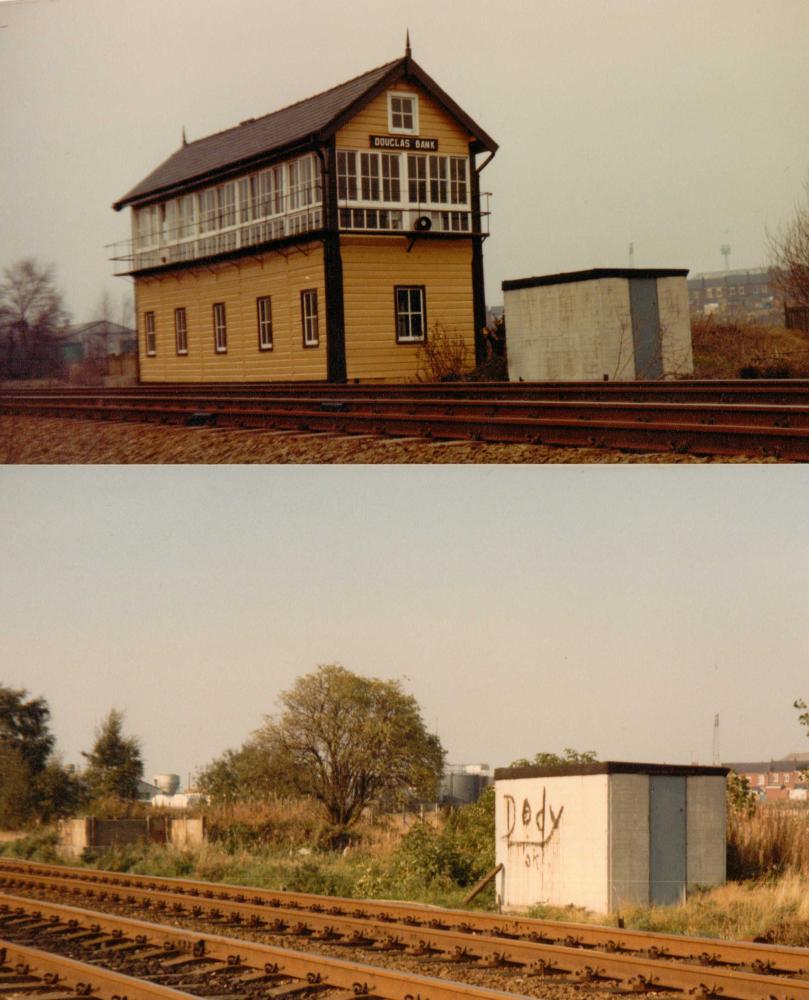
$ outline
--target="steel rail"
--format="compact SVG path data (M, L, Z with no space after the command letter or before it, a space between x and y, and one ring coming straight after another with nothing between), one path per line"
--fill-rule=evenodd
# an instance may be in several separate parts
M0 388L0 395L23 395L44 397L49 395L94 396L112 396L123 393L166 393L174 396L235 395L247 394L254 397L286 395L314 398L350 398L355 395L388 398L402 396L453 398L530 398L637 399L642 398L684 400L727 398L751 401L783 401L794 397L805 398L809 392L809 379L773 380L736 380L691 380L612 382L590 381L506 382L359 383L337 384L318 382L234 382L200 383L196 382L164 383L145 382L126 387L17 387L7 383Z
M282 913L302 924L311 915L321 926L333 926L335 917L375 922L388 931L401 925L429 932L436 930L488 935L496 939L523 939L543 943L561 942L579 947L644 952L661 957L684 959L704 964L749 965L781 972L809 973L809 949L777 945L634 930L579 923L434 907L423 904L335 897L192 880L88 870L34 862L0 859L0 886L23 888L26 882L38 881L45 887L77 894L85 887L103 895L109 887L131 895L147 893L152 907L162 898L168 903L202 907L254 914L271 919Z
M0 983L4 977L3 969L7 967L12 978L19 983L19 991L23 993L31 990L35 985L23 981L34 976L48 992L48 996L53 1000L60 993L67 994L67 990L78 997L94 997L100 1000L189 1000L189 993L65 957L41 950L17 944L0 938Z
M404 414L368 414L317 410L293 412L269 406L261 409L240 409L235 413L201 414L210 423L316 432L387 435L444 440L470 440L491 443L518 443L718 455L748 455L754 457L774 457L798 461L809 460L809 429L760 427L726 424L703 425L680 422L636 422L613 420L588 421L559 418L448 416L437 415L423 418ZM36 404L37 413L42 415L159 420L165 423L188 423L188 411L182 407L166 406L156 409L136 405L97 409L86 404L63 402ZM0 399L0 411L14 412L14 401Z
M312 984L324 984L332 988L349 991L351 996L359 995L379 997L390 1000L456 1000L459 996L483 1000L514 1000L515 994L332 958L310 952L301 952L241 939L235 939L72 907L0 894L0 931L10 922L17 922L24 931L28 919L50 931L49 937L53 938L56 922L80 934L81 927L95 930L102 940L96 938L95 947L102 943L105 933L116 946L131 942L148 945L161 952L172 951L194 958L214 959L230 966L243 965ZM809 997L808 983L805 996Z
M556 417L597 422L607 419L623 421L651 422L672 421L711 425L720 423L738 426L809 427L809 396L807 392L804 404L659 402L520 399L409 397L354 396L343 400L321 400L319 405L330 413L417 416L421 418L439 416L526 417L545 419ZM66 413L80 411L81 406L113 415L119 410L162 409L171 416L206 407L212 417L221 416L238 423L238 414L252 415L270 412L266 407L268 402L284 411L304 416L321 413L310 398L292 395L263 398L248 394L175 397L169 393L125 393L79 400L70 395L54 394L44 398L16 396L0 403L0 407L20 412L46 406L58 413L58 406L64 404Z
M543 958L542 946L549 944L674 959L704 966L745 966L772 974L803 974L809 971L809 952L805 949L629 930L453 910L286 893L163 879L156 883L145 878L133 886L131 876L117 878L122 893L107 891L107 884L47 875L4 877L0 871L0 884L23 891L34 884L102 903L147 905L151 909L204 919L204 914L246 921L247 925L293 936L320 935L319 939L350 944L365 941L384 947L419 947L453 956L472 950L478 958L499 962L506 946L511 959L527 965ZM201 894L200 886L225 891Z
M357 976L364 977L362 992L395 1000L413 1000L415 988L423 1000L448 1000L459 996L508 998L515 996L451 981L433 979L325 957L309 952L302 953L242 939L234 939L56 904L0 894L0 929L15 919L25 929L26 922L48 926L53 934L53 917L74 929L83 924L101 932L109 932L113 940L121 944L123 938L153 943L158 947L235 964L276 969L297 979L315 974L323 981L345 989L357 989ZM500 943L496 964L521 966L527 971L546 976L565 976L577 982L620 984L634 990L675 990L702 997L721 997L725 1000L806 1000L809 996L808 980L715 968L702 968L616 952L586 952L570 946L507 941ZM475 961L482 957L481 938L469 938L467 948L457 956L457 961ZM421 953L430 955L430 946L422 945Z

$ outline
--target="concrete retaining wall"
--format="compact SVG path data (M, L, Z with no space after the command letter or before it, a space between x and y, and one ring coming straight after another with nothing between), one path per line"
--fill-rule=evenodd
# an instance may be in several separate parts
M169 844L178 848L194 847L202 844L205 838L204 818L173 818L162 816L151 816L143 819L117 819L109 820L85 817L62 820L58 825L58 852L67 857L79 858L86 849L118 847L136 843L150 843Z

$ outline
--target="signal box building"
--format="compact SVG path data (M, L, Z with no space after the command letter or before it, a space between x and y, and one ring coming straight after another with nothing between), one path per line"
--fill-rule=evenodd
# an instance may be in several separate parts
M294 105L199 140L187 143L112 206L132 209L132 241L117 258L135 285L141 381L405 380L416 374L418 350L436 329L465 340L470 360L481 350L477 334L485 326L479 174L498 146L413 60L408 43L405 56Z

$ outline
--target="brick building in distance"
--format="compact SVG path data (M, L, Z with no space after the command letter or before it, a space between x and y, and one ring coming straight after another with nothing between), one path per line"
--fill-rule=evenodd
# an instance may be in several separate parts
M722 319L744 320L769 325L784 325L784 304L783 297L776 284L773 269L759 268L709 272L693 275L688 280L689 307L692 314L715 316Z
M748 780L751 791L766 801L796 799L807 799L807 785L805 773L809 768L809 753L793 753L783 759L758 762L727 762L723 765Z

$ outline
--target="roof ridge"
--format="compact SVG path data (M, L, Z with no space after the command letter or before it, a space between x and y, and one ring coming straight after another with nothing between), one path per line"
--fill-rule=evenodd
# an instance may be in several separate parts
M336 85L330 87L260 116L246 119L237 124L186 143L182 148L187 148L210 139L235 131L248 124L253 124L316 99L350 84L364 77L391 67L404 60L400 57L363 72Z

